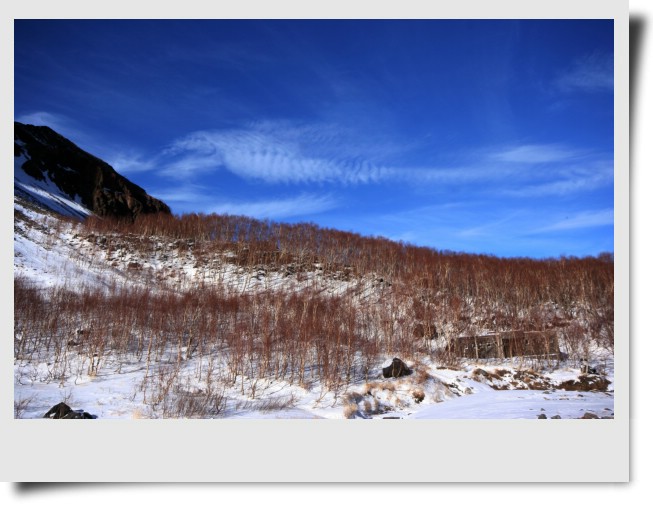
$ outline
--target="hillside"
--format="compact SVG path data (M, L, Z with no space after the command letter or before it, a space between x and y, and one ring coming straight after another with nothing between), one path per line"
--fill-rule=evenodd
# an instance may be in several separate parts
M17 417L40 417L61 400L101 418L148 417L291 417L367 418L396 417L536 418L532 404L546 405L548 417L613 416L613 262L611 256L533 260L445 252L304 224L288 224L227 215L171 215L167 207L144 198L98 199L110 194L68 168L74 157L58 163L53 151L42 157L21 137L17 143L15 172L14 283L14 368ZM405 363L407 375L384 377L383 370L396 356ZM50 130L36 130L46 145L70 146ZM131 184L116 176L112 179L131 196L139 195ZM79 155L99 171L107 169L89 154ZM39 174L26 161L38 160Z

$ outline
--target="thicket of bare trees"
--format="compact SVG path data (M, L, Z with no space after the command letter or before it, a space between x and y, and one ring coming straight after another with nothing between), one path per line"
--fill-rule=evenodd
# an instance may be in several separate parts
M287 273L318 270L322 276L350 279L372 274L384 292L386 318L390 318L397 305L412 301L412 316L430 332L435 328L457 334L481 330L539 330L545 327L562 327L575 320L589 335L607 345L613 344L613 305L614 275L612 254L584 258L566 257L551 259L509 258L449 252L319 227L313 224L287 224L236 216L191 214L178 217L159 215L143 215L134 222L90 218L84 224L85 232L109 238L129 239L129 248L152 252L161 240L176 241L180 249L189 249L198 263L212 259L216 253L233 252L232 261L248 269L283 270Z
M449 361L446 344L459 336L514 330L530 331L555 330L578 358L585 357L589 341L613 348L613 260L609 253L596 257L536 260L527 258L510 259L442 251L305 224L286 224L235 216L190 214L182 216L142 215L133 222L91 218L76 226L76 233L107 252L125 252L144 259L161 253L164 244L174 249L175 255L191 257L196 267L228 263L239 265L246 272L268 274L273 271L300 279L310 273L317 282L299 291L276 289L243 294L213 280L198 279L181 290L163 290L155 284L145 289L112 287L103 293L94 290L36 289L20 279L15 280L15 354L18 359L52 358L47 375L54 381L72 375L95 374L104 367L118 371L129 361L144 362L147 371L142 392L164 404L166 396L152 392L150 379L177 381L181 365L192 360L197 366L196 376L210 384L219 371L220 381L236 385L244 379L271 378L305 386L317 381L336 394L352 380L366 378L371 370L393 354L414 360L424 353ZM335 293L324 292L324 280L348 282L348 290ZM361 293L363 278L374 293ZM76 353L83 361L69 362L70 353ZM218 396L201 402L220 405ZM256 383L249 382L247 389L256 390Z

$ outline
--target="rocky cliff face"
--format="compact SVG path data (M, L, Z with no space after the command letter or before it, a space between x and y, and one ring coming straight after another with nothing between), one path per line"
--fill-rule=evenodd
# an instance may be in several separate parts
M109 164L86 152L48 127L27 125L14 121L14 155L22 160L21 168L28 175L38 181L50 181L64 193L83 205L96 215L134 218L140 214L161 212L170 214L170 209L165 203L150 196L144 190L116 172Z

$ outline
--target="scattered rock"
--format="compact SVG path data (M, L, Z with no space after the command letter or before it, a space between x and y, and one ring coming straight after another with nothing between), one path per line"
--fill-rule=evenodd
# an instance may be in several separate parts
M539 414L537 418L540 419L547 419L547 416L544 414Z
M554 415L556 416L552 416L551 419L561 419L561 416L559 415Z
M585 412L585 414L579 419L598 419L599 417L597 415L590 412Z

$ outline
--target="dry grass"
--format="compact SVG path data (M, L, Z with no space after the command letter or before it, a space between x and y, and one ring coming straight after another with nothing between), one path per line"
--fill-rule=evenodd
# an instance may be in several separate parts
M265 398L258 400L248 400L236 402L233 409L240 411L248 411L271 412L294 408L297 404L297 399L292 393L288 396L280 396Z
M344 407L343 414L345 419L354 419L358 412L358 405L355 403L347 403Z
M30 406L33 402L37 396L31 396L26 398L20 397L14 400L14 419L21 419Z
M423 390L421 389L417 389L413 391L412 395L416 403L421 403L425 398L425 394Z

